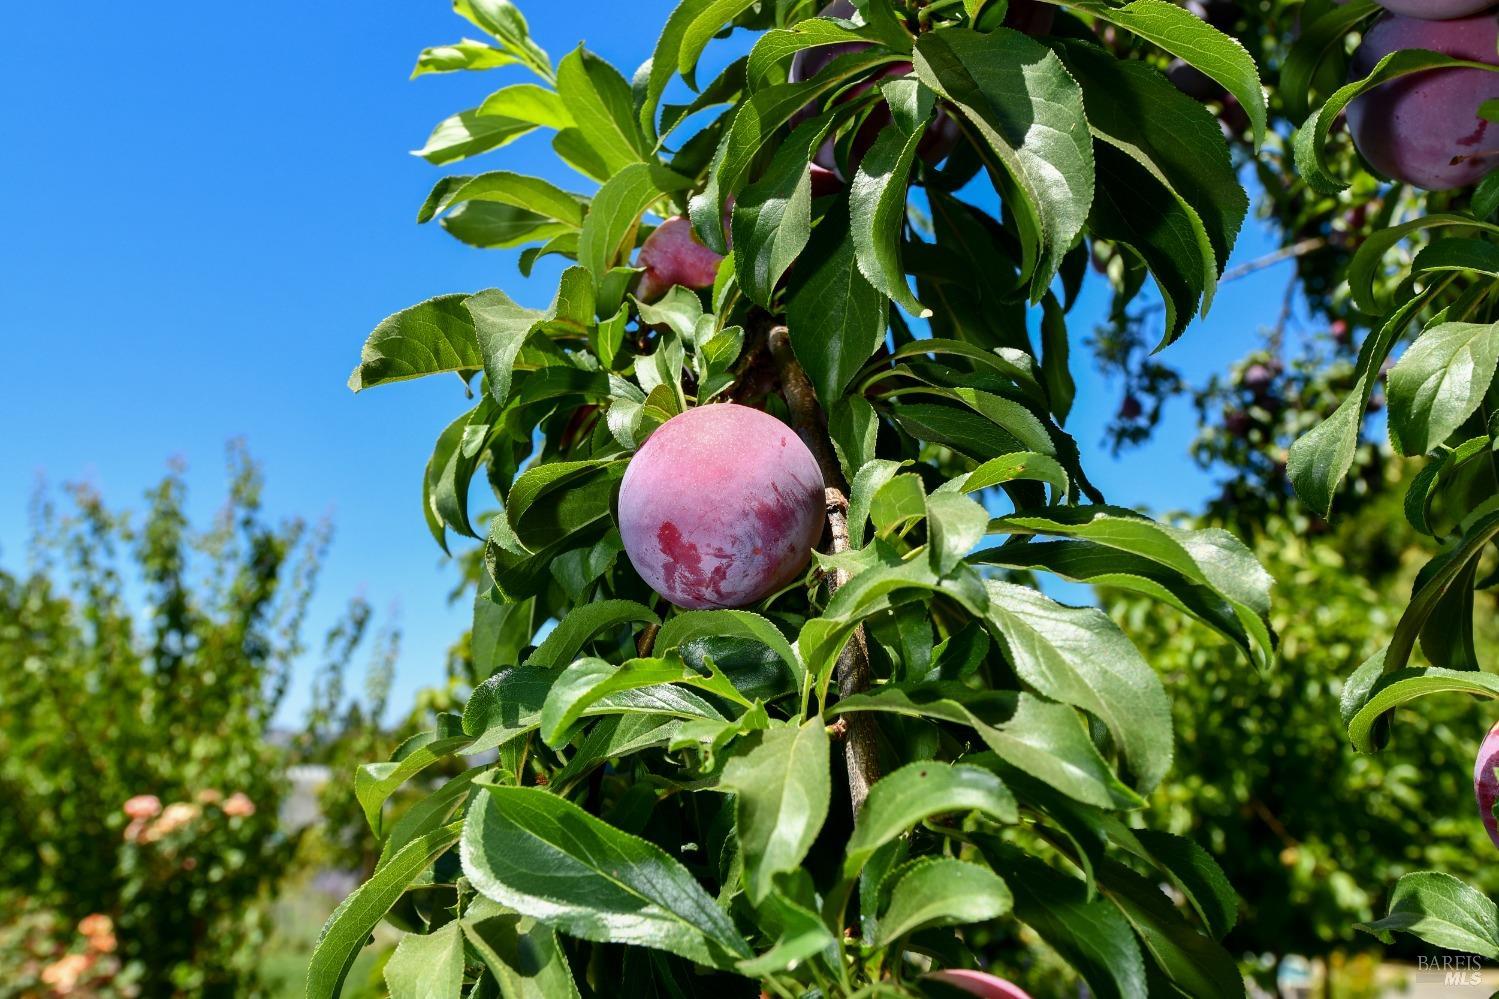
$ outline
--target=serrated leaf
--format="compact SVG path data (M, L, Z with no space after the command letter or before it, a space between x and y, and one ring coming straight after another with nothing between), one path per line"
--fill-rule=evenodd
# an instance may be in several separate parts
M1445 873L1427 871L1406 874L1398 882L1386 916L1374 922L1357 924L1356 928L1377 936L1386 944L1394 943L1393 932L1407 933L1441 949L1499 959L1499 910L1492 901L1473 888Z
M521 916L480 895L467 905L460 923L463 936L498 983L503 999L577 999L579 993L570 968L552 929L529 917Z
M583 224L579 244L579 261L602 283L607 272L633 247L633 237L643 212L666 193L685 188L691 181L659 165L635 162L616 170L594 198Z
M535 84L516 84L499 89L485 99L477 110L480 116L498 115L558 130L574 126L575 122L557 92Z
M1424 330L1388 374L1387 386L1391 440L1404 455L1424 454L1441 445L1476 411L1485 398L1499 363L1499 323L1471 323L1447 322Z
M1073 4L1078 9L1132 32L1193 66L1218 82L1237 99L1250 119L1256 147L1264 141L1268 116L1266 100L1254 60L1241 43L1204 22L1186 9L1164 0L1134 0L1118 8L1095 0Z
M847 213L834 206L818 226L802 256L803 265L795 268L786 303L787 321L791 344L825 408L833 405L886 336L888 298L869 283L859 269Z
M922 319L932 313L911 294L901 259L901 243L905 229L907 190L917 151L932 111L932 91L909 79L886 82L880 90L892 107L892 124L881 131L859 165L849 189L850 225L857 264L865 279L898 306Z
M465 874L482 895L581 939L662 949L712 967L731 968L736 960L750 956L750 950L729 919L682 866L654 844L614 828L566 800L535 788L493 787L479 791L464 826L461 855Z
M604 176L609 177L628 164L647 161L650 157L650 147L639 127L629 83L608 63L580 46L565 57L558 66L556 85L561 100L576 124L576 133L579 139L597 154L604 168Z
M376 385L439 373L481 369L483 361L474 332L473 320L464 304L469 295L451 294L433 298L391 315L379 323L366 340L359 364L349 378L349 388L357 392Z
M481 114L479 109L470 109L444 119L432 131L423 147L412 152L437 166L470 157L501 147L534 130L537 126L530 122L494 114Z
M460 999L462 993L464 962L464 944L459 923L451 922L424 935L408 934L401 939L385 965L383 974L391 999Z
M1425 669L1406 668L1390 673L1379 680L1348 723L1349 739L1358 751L1367 753L1377 751L1378 747L1373 736L1376 723L1388 712L1415 699L1437 693L1461 693L1483 698L1499 699L1499 677L1483 672L1432 667Z
M782 277L805 248L811 236L811 177L809 165L833 121L827 115L799 124L777 150L764 174L737 197L730 222L733 236L735 271L741 289L752 302L768 307Z
M829 741L823 720L815 717L802 724L769 728L749 752L731 758L725 765L719 784L736 795L736 830L745 863L744 884L751 902L758 904L773 890L775 875L798 869L827 817L831 788L829 772Z
M1081 90L1054 53L1021 32L1000 28L986 35L958 28L923 33L915 46L914 63L920 80L958 108L984 141L992 170L1007 173L1022 195L1011 207L1022 227L1023 273L1030 277L1031 301L1039 301L1086 220L1093 197L1094 155Z
M426 48L420 53L411 75L412 79L425 75L461 71L486 70L520 62L515 56L478 41L465 38L457 43Z
M970 925L997 918L1010 910L1013 898L1003 879L985 867L952 858L928 858L918 861L899 873L891 889L891 904L880 917L876 944L886 945L908 934L929 926Z
M988 619L1021 679L1046 696L1087 710L1104 723L1125 755L1143 791L1156 787L1169 768L1173 750L1171 710L1159 678L1113 621L1097 609L1066 607L1029 588L989 579Z
M477 176L447 176L436 184L418 213L418 223L426 223L456 205L466 202L488 202L509 205L572 227L581 227L587 200L578 195L567 192L544 180L507 171L494 171Z

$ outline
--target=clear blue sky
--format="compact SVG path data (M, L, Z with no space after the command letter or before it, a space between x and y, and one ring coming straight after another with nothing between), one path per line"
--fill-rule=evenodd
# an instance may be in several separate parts
M396 0L351 6L273 0L256 6L6 4L0 15L6 93L0 100L0 219L0 565L21 569L28 497L38 473L52 481L89 480L114 504L135 507L173 455L189 462L195 512L205 518L222 498L224 442L241 435L267 470L267 506L273 515L333 516L337 533L310 629L318 636L356 591L382 610L397 606L405 635L393 704L404 709L415 689L442 679L444 652L466 623L468 607L445 602L454 577L421 523L418 481L435 436L466 405L455 379L422 380L353 395L344 386L366 332L385 315L434 294L500 285L525 304L544 305L551 295L553 269L523 283L511 252L473 250L414 220L417 207L441 171L410 155L437 121L522 75L522 69L406 79L419 49L478 33L442 0ZM1116 461L1100 446L1103 425L1119 403L1120 388L1099 379L1081 342L1104 299L1097 284L1072 317L1080 399L1068 427L1080 441L1090 474L1112 500L1163 509L1193 508L1214 489L1185 456L1196 416L1186 400L1174 404L1155 442ZM629 74L648 54L673 0L522 2L534 35L556 60L581 39ZM1214 311L1165 356L1198 381L1257 344L1260 325L1273 321L1286 273L1277 268L1222 288ZM588 189L551 160L544 141L527 139L457 169L517 168ZM1271 248L1251 221L1235 257L1243 261ZM283 715L295 719L306 699L299 682Z

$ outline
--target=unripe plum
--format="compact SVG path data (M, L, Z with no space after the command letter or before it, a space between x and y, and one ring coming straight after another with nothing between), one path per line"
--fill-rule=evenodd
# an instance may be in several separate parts
M1481 745L1475 762L1474 779L1474 788L1481 819L1493 842L1499 847L1499 823L1494 814L1494 806L1499 797L1499 779L1494 772L1499 765L1499 723L1495 723Z
M1484 100L1499 99L1499 72L1458 68L1419 72L1390 81L1356 99L1347 109L1348 128L1359 151L1380 173L1428 190L1444 190L1472 185L1490 171L1490 160L1499 150L1499 132L1478 116L1477 109ZM1493 13L1442 21L1386 15L1367 32L1352 61L1352 78L1364 78L1380 59L1394 51L1413 48L1431 50L1470 61L1498 64L1499 19Z
M821 533L825 514L825 486L817 461L792 429L765 412L734 404L710 404L678 414L655 431L632 459L623 478L618 505L619 526L627 554L636 571L657 592L677 606L693 609L741 607L755 602L790 582L802 571Z
M1444 20L1468 16L1485 10L1494 5L1494 0L1375 0L1384 8L1394 14L1412 18L1431 20Z
M711 288L716 280L719 265L723 258L698 240L686 216L674 216L667 219L646 238L637 255L636 266L645 268L638 278L636 294L641 301L654 302L676 284L695 289Z
M932 972L922 977L927 980L936 981L984 999L1030 999L1028 993L1007 980L982 971L963 969L954 969Z

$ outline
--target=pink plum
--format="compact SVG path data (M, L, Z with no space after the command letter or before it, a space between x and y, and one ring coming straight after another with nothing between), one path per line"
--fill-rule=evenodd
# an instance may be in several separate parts
M1476 114L1482 101L1499 98L1499 73L1476 69L1441 69L1408 75L1384 84L1354 101L1347 110L1348 125L1356 147L1376 170L1390 177L1431 191L1465 187L1478 181L1489 171L1491 158L1499 151L1499 132ZM1386 15L1367 32L1352 61L1352 79L1363 78L1383 56L1400 49L1427 49L1470 61L1498 64L1499 20L1493 13L1442 21Z
M1480 815L1485 827L1494 843L1499 847L1499 823L1494 814L1494 806L1499 797L1499 779L1495 772L1499 765L1499 723L1496 723L1490 730L1480 747L1475 763L1474 778L1474 787Z
M935 971L924 976L925 979L937 981L985 999L1030 999L1028 993L1006 980L981 971L962 969Z
M1469 16L1494 6L1494 0L1376 0L1382 7L1394 14L1412 18L1431 20L1444 20Z
M674 216L667 219L646 238L637 255L636 266L645 269L638 279L636 294L641 301L654 302L675 285L696 289L713 287L719 266L723 258L698 240L686 216Z
M766 412L728 403L700 406L672 418L655 431L632 459L622 480L617 517L626 552L637 572L657 592L677 606L693 609L741 607L755 602L791 582L804 568L822 531L825 514L825 486L817 461L792 429Z

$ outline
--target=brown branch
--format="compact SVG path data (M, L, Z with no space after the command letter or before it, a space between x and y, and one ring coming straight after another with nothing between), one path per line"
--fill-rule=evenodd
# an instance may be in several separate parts
M781 391L792 416L792 424L811 451L822 472L825 486L829 549L834 555L849 551L847 483L833 453L823 414L812 386L794 354L785 325L771 327L766 341L780 375ZM877 750L877 726L871 713L857 712L848 717L847 737L844 742L851 806L857 816L872 784L880 778ZM846 698L870 689L872 679L865 633L861 624L842 650L835 668L839 697ZM849 580L848 571L839 568L826 577L830 597Z

